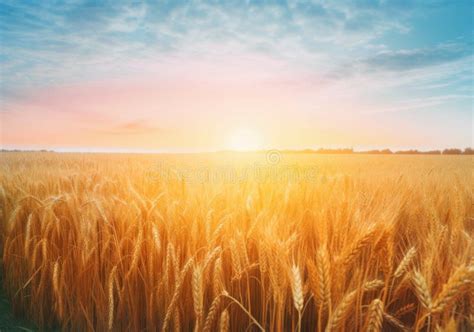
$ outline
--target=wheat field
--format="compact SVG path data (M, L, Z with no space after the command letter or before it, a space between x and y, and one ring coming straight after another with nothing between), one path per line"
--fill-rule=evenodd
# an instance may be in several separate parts
M473 329L474 309L474 240L472 158L468 156L396 156L281 154L275 161L262 153L235 154L163 155L21 153L2 153L0 157L0 244L3 285L16 315L32 320L41 329L61 328L65 330L116 331L466 331ZM239 176L229 177L229 169L239 170Z

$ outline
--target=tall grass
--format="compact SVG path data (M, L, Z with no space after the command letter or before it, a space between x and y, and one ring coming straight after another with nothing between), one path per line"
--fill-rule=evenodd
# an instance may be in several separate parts
M190 183L178 175L157 178L153 172L162 163L182 167L240 165L265 158L259 155L210 155L188 156L74 155L8 153L0 157L0 200L1 264L4 286L16 313L27 317L43 328L55 326L75 330L244 331L248 329L271 331L430 330L446 329L470 330L474 316L474 251L471 158L459 156L284 156L282 163L317 166L316 177L309 179L242 178L233 183L210 181Z

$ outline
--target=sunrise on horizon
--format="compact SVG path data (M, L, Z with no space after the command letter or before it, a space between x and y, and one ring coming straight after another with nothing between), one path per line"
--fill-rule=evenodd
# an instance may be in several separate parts
M474 332L474 186L473 155L474 2L461 0L229 0L115 0L0 0L0 331L182 332Z
M364 148L414 148L425 149L472 146L472 7L470 1L422 2L389 1L335 2L326 1L214 2L198 1L130 2L89 2L75 1L34 3L3 0L0 8L1 22L1 145L7 148L36 149L198 151L233 149L344 147Z

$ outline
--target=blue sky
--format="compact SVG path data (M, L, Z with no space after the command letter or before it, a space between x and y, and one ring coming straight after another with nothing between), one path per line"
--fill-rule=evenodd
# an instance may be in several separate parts
M472 146L473 68L473 6L471 1L169 1L132 2L111 1L0 1L1 129L1 144L6 146L71 147L111 147L173 149L209 149L226 148L227 132L257 132L262 146L291 148L325 146L442 148L452 146ZM24 127L25 123L37 124L36 128Z

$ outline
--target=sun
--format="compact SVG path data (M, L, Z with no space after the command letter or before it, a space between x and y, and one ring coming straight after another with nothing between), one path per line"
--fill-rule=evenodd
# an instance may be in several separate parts
M249 128L239 128L234 130L231 134L229 138L229 145L230 149L238 151L248 151L261 149L262 145L262 138L258 132Z

